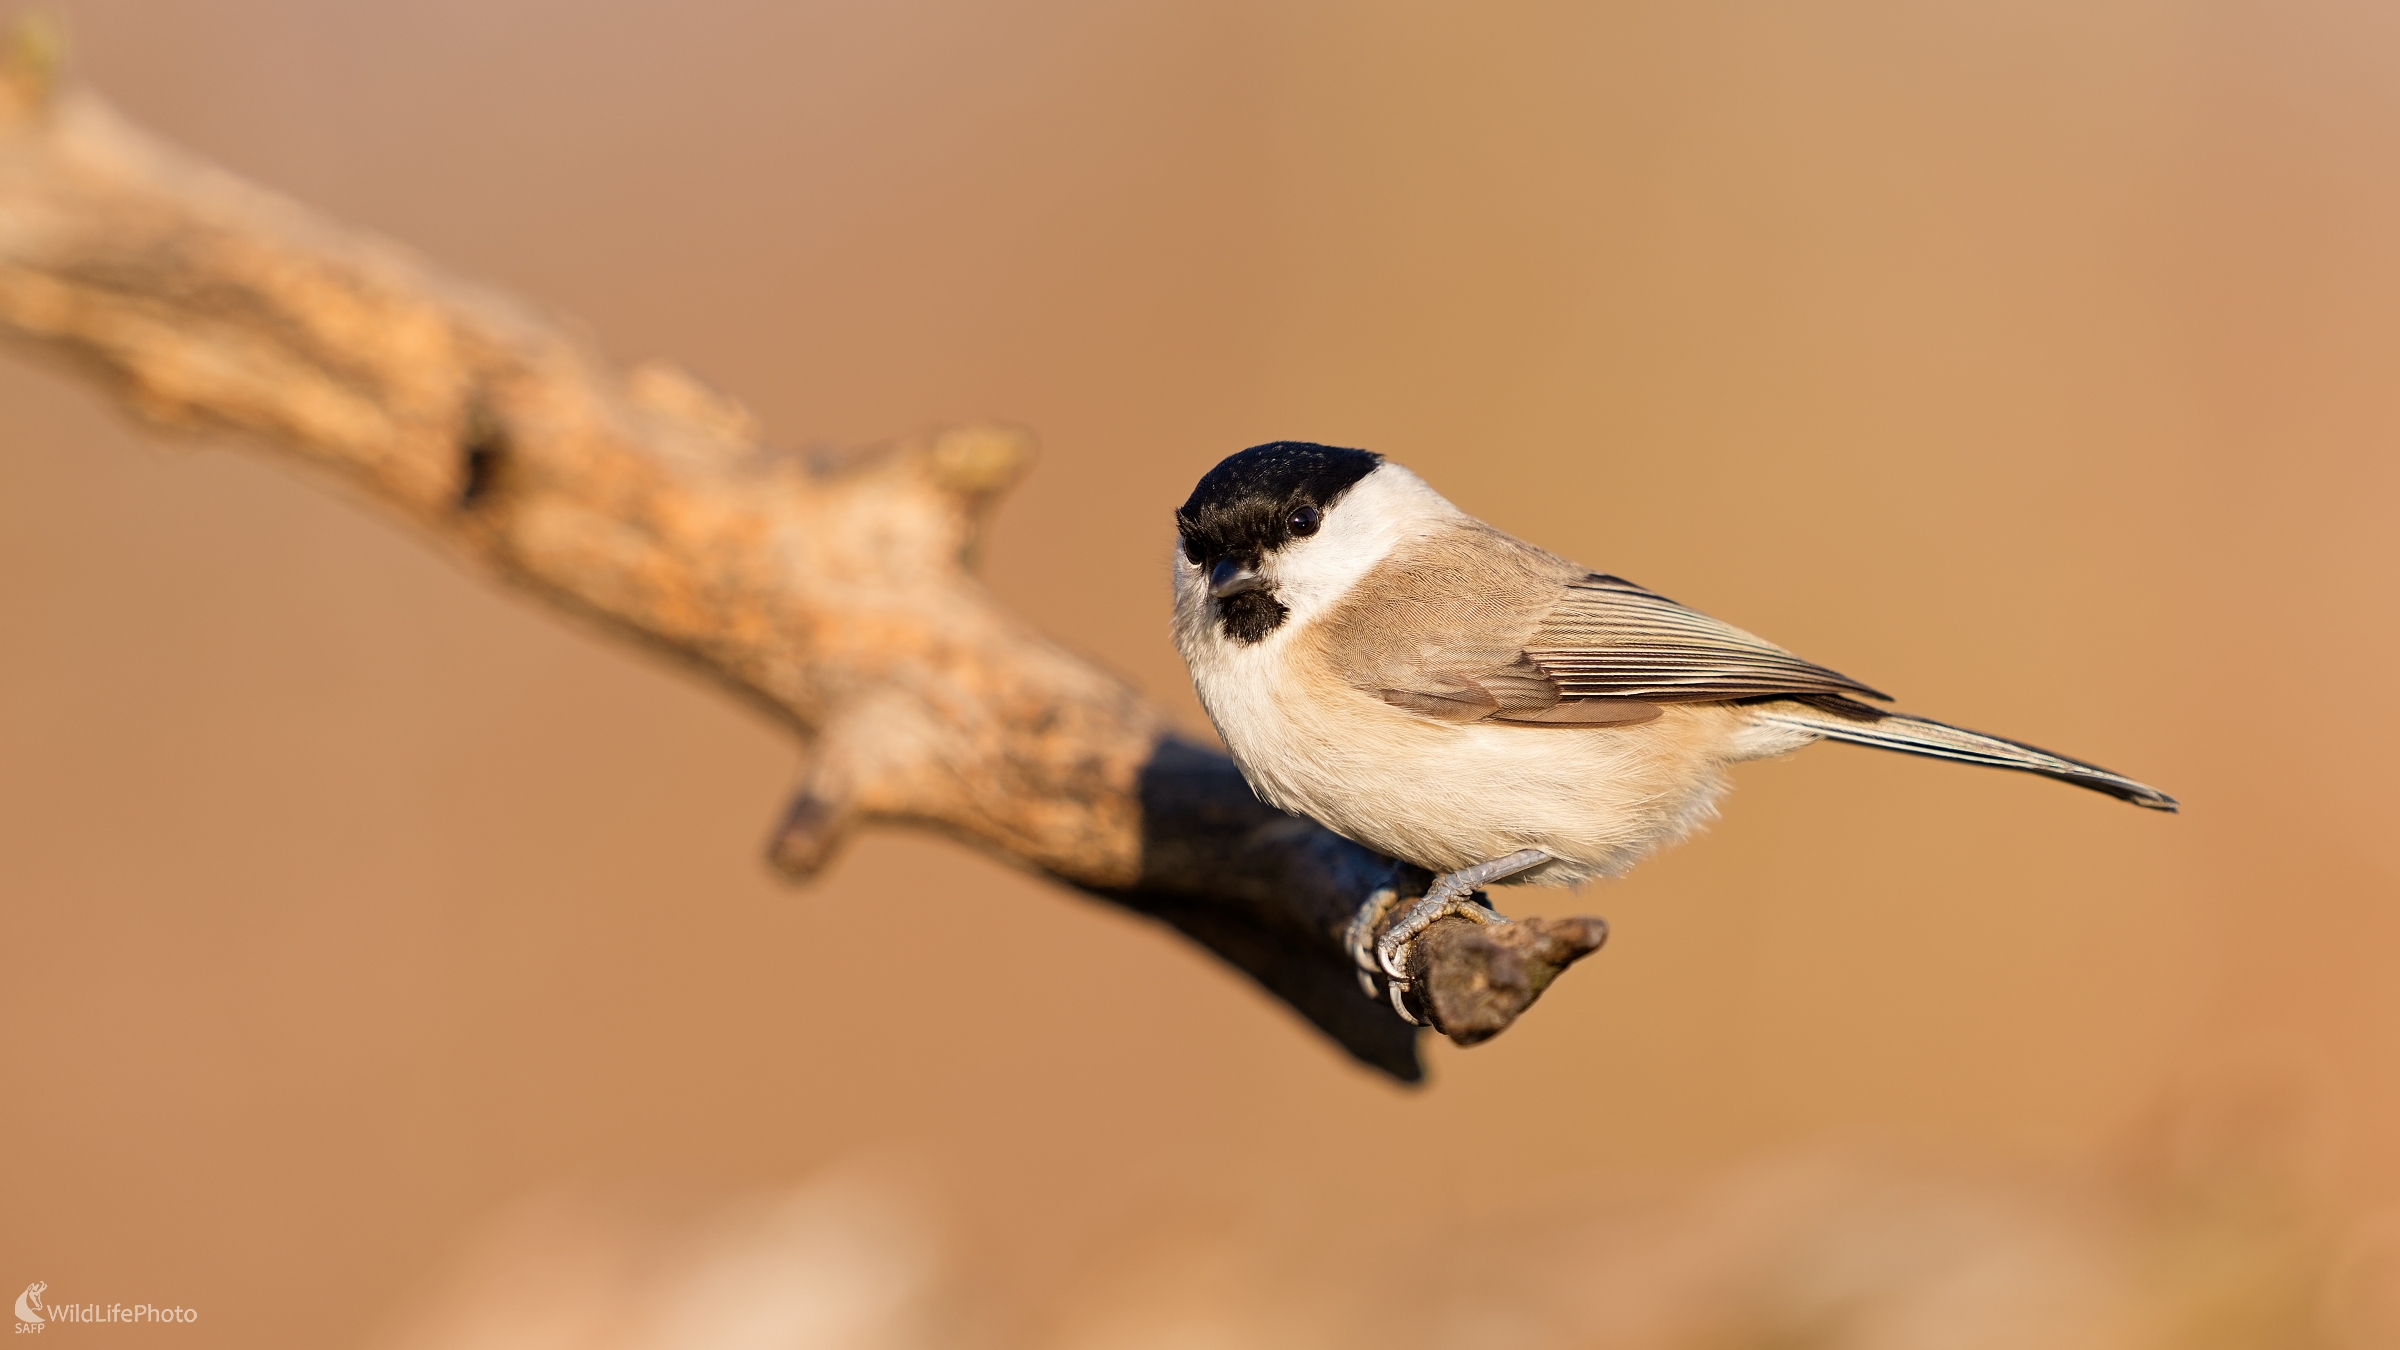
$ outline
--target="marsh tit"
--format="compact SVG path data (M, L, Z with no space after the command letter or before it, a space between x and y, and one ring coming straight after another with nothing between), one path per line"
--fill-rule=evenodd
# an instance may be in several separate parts
M1280 441L1237 452L1205 474L1177 515L1174 635L1203 705L1245 778L1264 801L1437 875L1424 896L1402 910L1388 892L1360 909L1349 942L1370 995L1378 973L1404 1018L1411 943L1429 924L1450 913L1497 923L1475 891L1500 880L1559 885L1620 873L1653 848L1685 836L1712 815L1730 764L1785 754L1822 738L2044 775L2167 812L2175 800L2123 776L2030 746L1875 707L1885 694L1620 578L1590 571L1470 517L1405 468L1369 451Z

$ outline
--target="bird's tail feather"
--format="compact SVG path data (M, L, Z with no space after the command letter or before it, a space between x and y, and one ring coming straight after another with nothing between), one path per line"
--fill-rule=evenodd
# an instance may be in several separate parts
M2034 773L2107 794L2146 808L2175 813L2178 802L2156 789L2101 768L2023 744L1908 715L1888 712L1833 695L1765 703L1758 711L1759 719L1837 740L1894 751Z

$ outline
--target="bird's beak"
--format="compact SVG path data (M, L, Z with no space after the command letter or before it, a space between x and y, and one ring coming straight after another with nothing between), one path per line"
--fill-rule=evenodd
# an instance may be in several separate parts
M1211 596L1220 599L1266 587L1270 584L1269 580L1254 569L1229 557L1220 560L1211 571L1209 581Z

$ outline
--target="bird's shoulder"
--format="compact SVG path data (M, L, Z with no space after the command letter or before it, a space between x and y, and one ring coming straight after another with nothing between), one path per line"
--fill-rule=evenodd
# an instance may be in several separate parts
M1475 520L1462 520L1408 536L1313 623L1306 635L1315 657L1345 684L1408 710L1448 720L1472 720L1508 709L1546 708L1559 701L1554 684L1525 657L1526 643L1568 596L1571 584L1590 575L1589 570Z
M1416 532L1401 540L1317 621L1322 641L1334 647L1372 649L1403 638L1413 646L1428 642L1485 645L1528 637L1569 595L1569 586L1593 574L1582 567L1482 523L1467 519Z

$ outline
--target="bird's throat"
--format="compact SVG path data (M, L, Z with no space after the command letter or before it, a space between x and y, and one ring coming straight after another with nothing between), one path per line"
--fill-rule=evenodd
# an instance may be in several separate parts
M1254 644L1262 640L1283 624L1289 616L1289 609L1266 590L1255 590L1235 594L1216 601L1222 631L1230 638L1244 644Z

